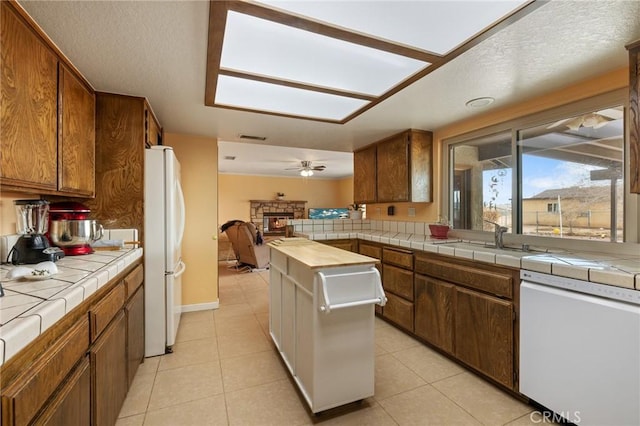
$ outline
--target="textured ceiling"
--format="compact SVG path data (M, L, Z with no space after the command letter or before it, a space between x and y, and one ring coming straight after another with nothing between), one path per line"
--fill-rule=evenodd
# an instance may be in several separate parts
M575 1L556 0L548 3L345 125L323 123L208 107L204 106L204 96L209 2L202 1L19 1L97 90L147 97L166 132L202 135L240 144L239 134L267 136L267 140L258 145L272 145L347 152L408 128L433 130L479 113L464 107L466 100L484 96L492 96L497 99L488 109L500 108L627 65L628 58L624 45L640 38L640 1L609 0ZM397 8L402 2L391 2Z

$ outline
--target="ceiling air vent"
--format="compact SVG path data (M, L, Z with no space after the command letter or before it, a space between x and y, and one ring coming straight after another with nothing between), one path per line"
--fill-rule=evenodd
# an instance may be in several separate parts
M263 141L267 139L267 137L251 135L240 134L239 137L241 139L256 140Z

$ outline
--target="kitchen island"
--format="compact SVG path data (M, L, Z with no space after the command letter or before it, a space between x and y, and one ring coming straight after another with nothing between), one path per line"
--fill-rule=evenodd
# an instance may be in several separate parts
M369 397L374 394L374 304L384 305L386 301L379 274L375 266L379 260L300 238L290 238L269 242L271 263L270 272L270 334L284 361L311 409L315 413Z

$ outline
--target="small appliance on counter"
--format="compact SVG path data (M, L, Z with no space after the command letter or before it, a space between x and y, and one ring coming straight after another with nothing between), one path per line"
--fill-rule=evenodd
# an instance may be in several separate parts
M10 260L14 265L21 264L36 264L45 261L56 261L64 256L63 251L56 247L51 247L47 238L45 235L48 227L48 219L49 203L45 200L14 200L17 219L17 233L21 235L9 253Z
M94 220L88 219L91 210L86 206L80 203L74 202L60 202L51 204L49 210L49 230L48 237L52 244L61 248L65 255L70 256L90 254L94 252L91 244L103 237L103 227Z

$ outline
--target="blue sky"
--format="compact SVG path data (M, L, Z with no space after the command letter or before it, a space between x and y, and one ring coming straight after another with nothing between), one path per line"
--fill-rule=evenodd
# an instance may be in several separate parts
M589 172L597 167L545 158L537 156L523 155L523 198L528 198L547 189L559 189L578 185L595 184L589 182ZM483 172L483 186L484 202L489 203L494 196L497 205L510 203L511 195L511 185L512 169L501 169L504 173L498 174L499 170L490 170Z

